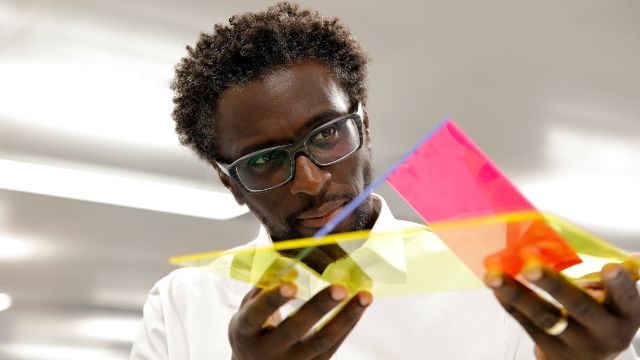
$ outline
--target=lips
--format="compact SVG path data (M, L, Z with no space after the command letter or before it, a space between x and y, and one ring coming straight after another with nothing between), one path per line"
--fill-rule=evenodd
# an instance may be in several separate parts
M341 201L332 202L326 203L321 206L317 208L303 213L296 218L297 222L306 227L313 228L320 228L324 226L338 213L342 210L345 203Z

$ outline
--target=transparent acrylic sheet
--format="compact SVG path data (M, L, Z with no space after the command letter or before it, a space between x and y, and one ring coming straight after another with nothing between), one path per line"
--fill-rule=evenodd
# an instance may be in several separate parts
M424 227L380 233L362 231L329 235L321 239L309 238L279 242L270 247L256 248L199 254L172 258L171 262L176 265L198 267L217 274L265 288L270 287L284 280L295 282L298 288L298 297L305 299L330 284L344 284L352 294L360 290L367 290L378 296L408 295L420 292L458 290L480 288L484 284L430 231ZM293 258L300 250L314 248L301 262ZM340 252L348 254L337 261L326 260L331 255Z
M486 268L517 276L528 262L537 262L563 272L577 282L589 286L600 282L598 271L605 262L638 262L626 254L594 236L554 216L539 212L517 189L484 152L451 120L447 119L426 135L416 146L376 179L311 238L281 242L269 248L205 254L173 258L172 262L177 265L206 267L210 271L259 286L268 287L284 279L295 280L299 287L299 295L306 297L330 283L344 283L352 292L366 288L378 296L411 294L422 292L470 289L483 286L481 280ZM360 204L368 198L375 188L387 181L430 226L430 230L418 229L381 234L355 233L327 235ZM341 258L333 264L330 258Z
M352 294L360 290L369 290L375 296L402 296L428 292L463 290L480 288L486 267L491 268L491 262L503 254L504 246L487 246L485 239L499 239L523 242L517 255L526 262L545 263L545 257L566 251L566 246L580 257L562 272L577 284L589 286L600 280L597 274L605 263L637 262L634 258L596 237L551 214L529 211L470 219L432 223L429 228L414 228L382 233L363 231L330 235L321 239L309 238L279 242L270 247L223 251L175 257L171 259L172 264L201 268L216 274L265 288L286 280L296 283L299 297L305 300L329 284L345 284ZM548 237L547 231L537 231L540 224L550 227L561 237L561 243L535 241L535 246L526 246L535 237ZM448 248L435 234L445 234L459 247ZM314 248L301 262L295 259L300 249ZM341 252L345 255L338 261L329 261L329 255ZM458 251L464 251L465 263L458 255Z
M535 210L534 206L523 196L498 167L480 148L454 121L449 119L443 122L408 155L401 164L388 175L387 181L414 209L426 221L431 223L500 214Z
M452 120L445 120L386 178L388 182L427 223L434 223L505 215L515 219L514 214L536 214L537 210L518 190L491 159ZM539 261L557 270L579 263L581 259L562 238L559 233L544 220L526 219L521 217L520 221L511 221L505 230L500 222L473 229L471 234L462 227L438 232L442 240L478 275L482 270L483 258L477 257L478 249L492 249L500 252L486 262L494 270L503 271L513 276L517 276L526 262L524 251L538 251Z

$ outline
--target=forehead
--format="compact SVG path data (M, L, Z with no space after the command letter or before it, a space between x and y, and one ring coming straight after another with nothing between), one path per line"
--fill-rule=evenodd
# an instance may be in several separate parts
M310 122L325 114L328 122L332 116L347 113L350 108L348 97L329 70L324 66L313 61L282 68L258 80L253 81L245 85L225 91L219 99L214 113L217 133L216 139L220 155L227 160L231 160L256 149L256 145L266 144L270 146L289 143L296 140L309 129Z

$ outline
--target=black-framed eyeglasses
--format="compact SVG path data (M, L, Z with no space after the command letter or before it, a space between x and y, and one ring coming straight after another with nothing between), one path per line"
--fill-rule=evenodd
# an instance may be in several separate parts
M322 125L311 131L303 138L294 144L272 147L253 152L238 159L230 164L226 164L216 161L222 172L236 180L249 192L256 193L267 191L276 188L285 184L293 178L295 173L295 158L298 153L302 153L316 165L322 167L331 165L343 160L359 150L363 142L362 126L363 118L363 106L358 102L356 112L341 116Z

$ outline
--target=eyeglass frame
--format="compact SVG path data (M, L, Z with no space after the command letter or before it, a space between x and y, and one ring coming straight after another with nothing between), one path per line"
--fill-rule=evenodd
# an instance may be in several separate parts
M262 149L255 151L241 157L229 164L224 163L217 160L214 161L222 172L233 179L243 187L248 193L260 193L275 189L288 183L295 177L295 159L298 153L302 153L318 167L326 167L337 163L349 157L361 149L364 141L363 136L364 109L362 103L358 102L356 106L356 111L340 116L321 125L308 132L303 138L292 144L275 146ZM284 149L289 154L290 164L290 174L288 178L281 183L264 189L256 190L249 189L242 181L237 171L237 166L240 162L263 152L271 151ZM338 159L325 164L319 164L313 156L307 152L306 143L312 135L316 135L316 131L337 122L341 121L346 119L350 119L354 120L358 131L359 141L359 145L349 153L343 156Z

